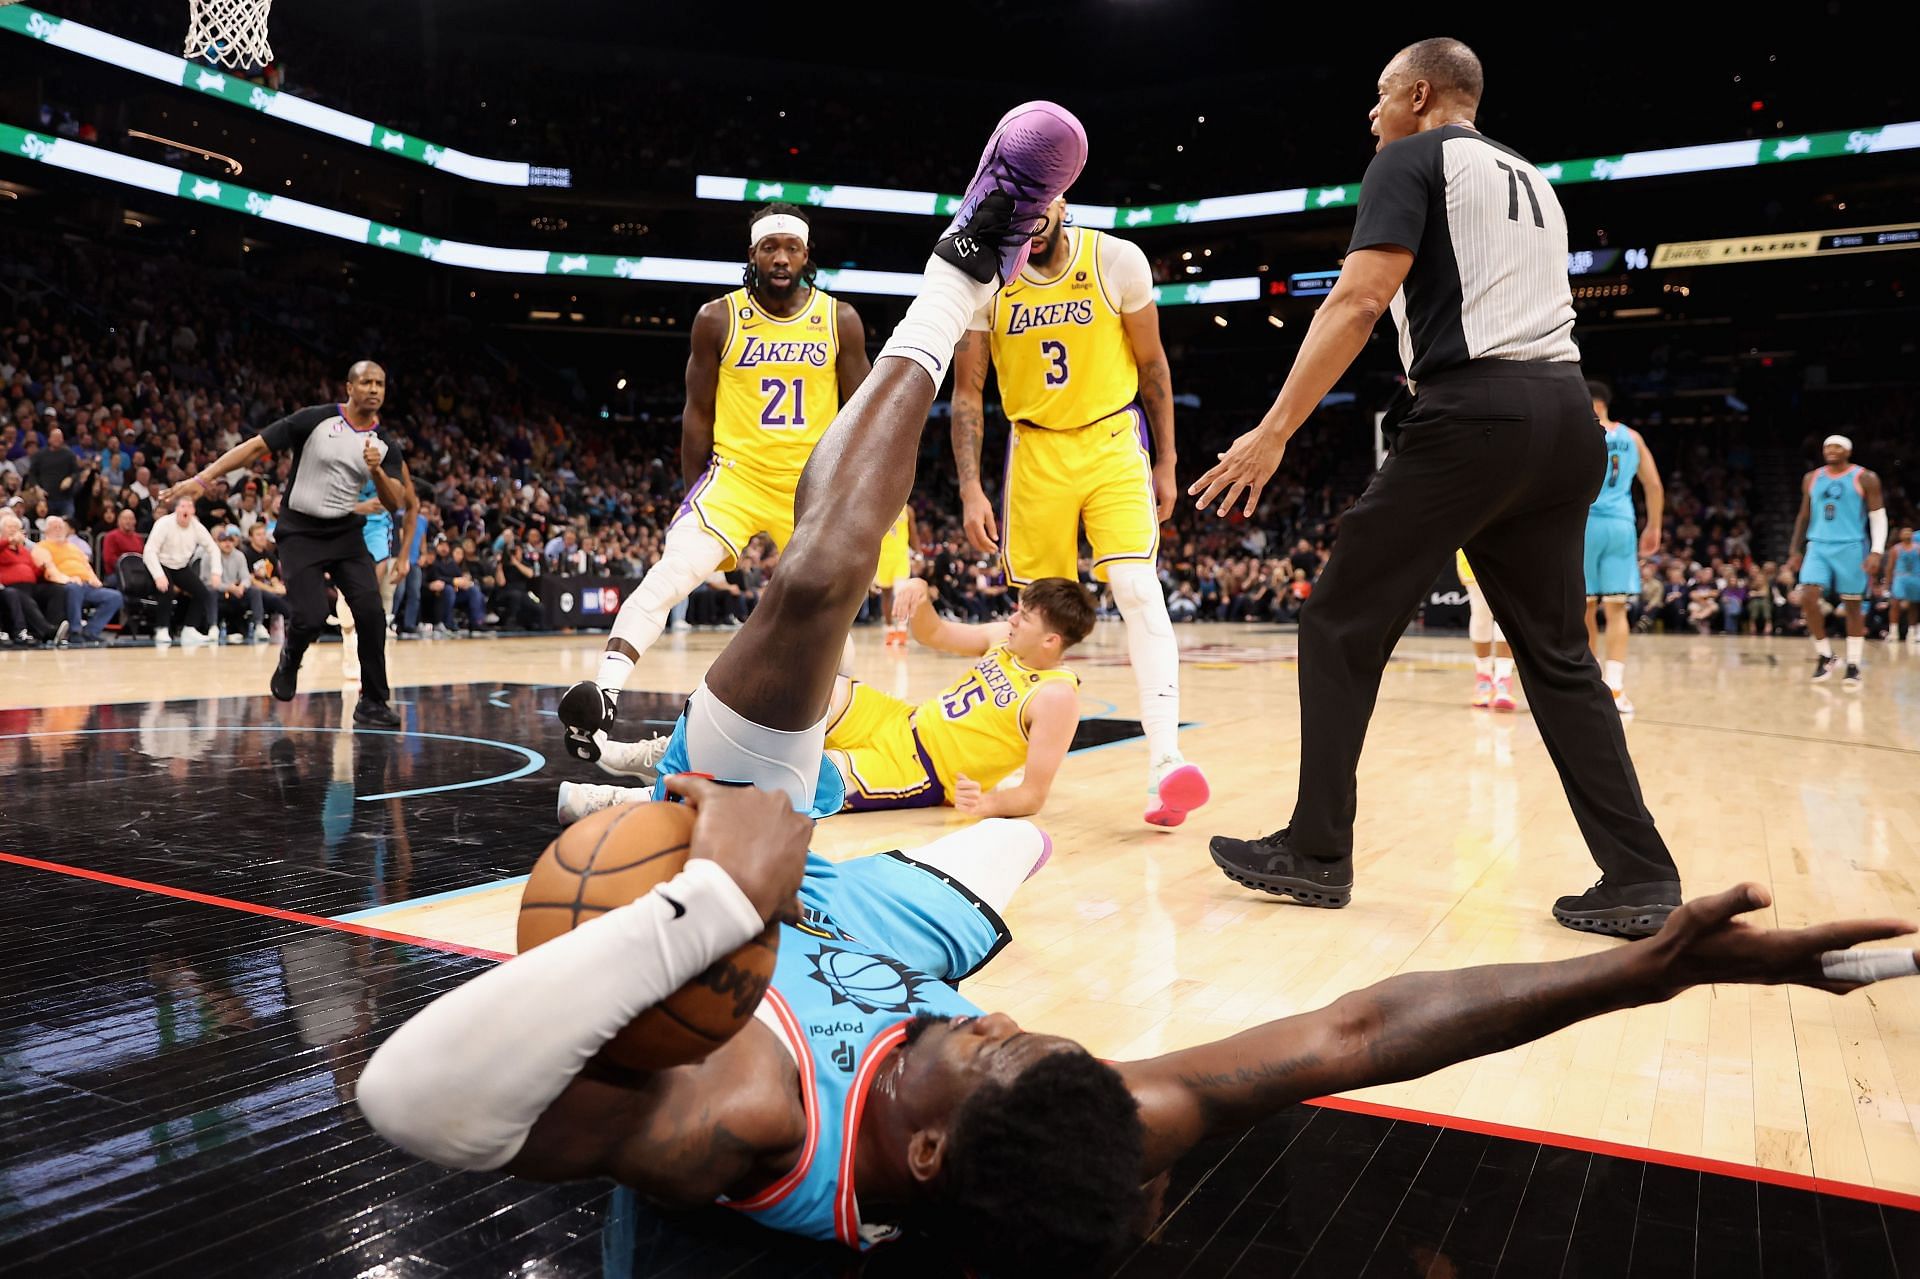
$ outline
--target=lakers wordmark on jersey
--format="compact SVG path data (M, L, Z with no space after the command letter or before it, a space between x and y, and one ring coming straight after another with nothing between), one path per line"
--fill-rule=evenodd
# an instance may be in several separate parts
M730 323L719 366L714 421L714 455L729 465L797 479L815 445L839 411L837 302L817 287L800 313L786 319L769 314L744 287L726 295Z
M1025 273L996 296L991 317L990 352L998 377L1004 411L1010 420L1055 430L1076 430L1115 414L1131 404L1138 393L1138 369L1113 282L1103 279L1100 265L1102 232L1075 229L1073 255L1057 276L1043 281Z

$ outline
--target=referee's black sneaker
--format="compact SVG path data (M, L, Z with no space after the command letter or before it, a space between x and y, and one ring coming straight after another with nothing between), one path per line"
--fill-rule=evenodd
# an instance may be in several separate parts
M392 730L402 728L402 721L387 703L362 698L357 702L353 714L353 722L356 727Z
M305 649L296 646L290 638L285 641L270 683L270 690L276 701L289 702L294 698L297 688L297 677Z
M1323 858L1305 854L1291 847L1288 828L1251 841L1222 836L1213 837L1209 845L1212 858L1231 881L1274 895L1286 896L1313 907L1340 908L1348 904L1352 896L1353 870L1351 857Z
M1657 881L1619 885L1608 884L1603 878L1583 894L1559 897L1551 910L1558 923L1572 929L1632 938L1647 937L1659 932L1669 915L1683 903L1681 884L1677 881Z
M593 680L584 680L569 688L559 701L557 713L565 732L565 745L569 755L586 762L597 762L602 751L593 737L616 721L617 705L614 692L603 689Z

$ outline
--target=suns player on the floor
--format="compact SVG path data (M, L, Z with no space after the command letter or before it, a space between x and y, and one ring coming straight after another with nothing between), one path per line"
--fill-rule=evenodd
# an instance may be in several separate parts
M577 683L562 696L558 709L569 754L597 761L621 691L642 654L659 638L671 610L714 572L730 570L755 534L764 533L782 549L793 532L795 487L815 444L870 371L862 323L853 307L815 287L808 214L792 204L770 204L751 215L744 286L702 306L692 327L680 456L689 491L665 537L662 556L620 607L594 680Z
M1906 641L1920 647L1920 543L1915 543L1915 529L1902 527L1886 558L1887 586L1890 601L1889 614L1889 639Z
M952 434L968 537L978 550L1001 552L1009 584L1018 587L1045 577L1076 578L1081 527L1092 549L1094 577L1107 582L1126 629L1149 757L1147 822L1175 827L1210 798L1207 781L1179 752L1179 651L1156 570L1160 522L1170 516L1176 499L1174 405L1148 263L1140 248L1116 237L1068 225L1064 198L1049 208L1025 271L975 320L987 333L971 333L955 353ZM1002 519L997 523L980 478L986 376L996 367L1002 405L1011 426Z
M1875 472L1851 463L1852 443L1846 435L1832 434L1823 441L1824 466L1807 473L1802 482L1802 502L1795 522L1789 566L1799 585L1798 602L1817 653L1812 682L1828 681L1836 661L1821 609L1825 591L1834 591L1841 598L1847 636L1844 687L1857 690L1861 683L1860 664L1864 653L1865 629L1862 602L1886 547L1888 527L1880 479Z
M874 580L880 591L885 630L885 646L905 648L908 640L910 610L903 602L902 588L912 579L911 549L913 533L913 520L910 508L905 508L883 540Z
M1624 669L1629 634L1628 601L1641 590L1640 557L1653 554L1659 547L1664 510L1664 486L1644 440L1636 430L1612 419L1610 412L1611 389L1600 381L1588 381L1594 412L1606 438L1606 467L1599 492L1590 508L1585 539L1586 615L1589 642L1596 659L1604 658L1597 617L1600 608L1605 610L1604 677L1621 714L1631 714L1634 708L1624 689ZM1648 522L1636 540L1632 485L1637 478L1644 490Z
M1096 605L1083 587L1070 579L1048 578L1028 585L1009 621L968 625L939 618L924 580L910 579L900 587L912 637L928 648L977 659L961 678L917 706L842 674L835 681L827 719L826 754L840 778L839 811L857 812L949 806L976 817L1025 817L1041 812L1079 724L1078 676L1063 668L1065 653L1091 632ZM557 811L563 824L606 807L654 798L657 790L562 782ZM662 767L671 739L663 736L639 743L604 742L603 765L644 777ZM1022 774L1016 785L995 789L1017 770Z
M1511 651L1463 550L1456 550L1456 569L1459 580L1468 592L1470 605L1469 634L1475 657L1476 680L1471 705L1476 708L1489 708L1498 712L1513 712L1517 707L1512 684L1514 666Z
M356 509L365 517L363 535L374 561L384 623L392 626L396 588L410 570L412 539L399 537L395 527L412 530L419 507L419 496L412 483L410 472L403 457L401 464L401 481L404 491L403 507L397 524L381 503L371 481L363 486ZM342 680L356 684L362 675L357 643L357 626L351 610L342 595L336 602L334 621L340 626L342 641Z

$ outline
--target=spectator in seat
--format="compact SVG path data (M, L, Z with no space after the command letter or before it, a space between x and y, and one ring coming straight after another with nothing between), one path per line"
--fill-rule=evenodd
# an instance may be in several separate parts
M239 530L233 524L220 525L214 535L218 555L216 563L219 571L220 586L210 588L217 601L218 618L225 626L229 645L258 641L264 632L264 608L258 588L254 585L249 564L240 546Z
M176 596L185 598L190 606L182 637L183 646L194 646L214 643L215 607L213 592L221 586L220 551L207 529L196 517L192 498L180 498L170 514L154 523L142 554L158 592L155 642L160 648L171 644L171 620ZM209 580L204 580L194 561L210 564Z
M29 461L25 476L27 484L40 488L46 496L48 514L70 518L73 514L81 465L75 453L66 445L64 431L55 425L48 433L46 447L38 451Z
M53 564L47 550L27 540L24 522L10 510L0 514L0 605L12 643L23 647L37 642L47 646L64 645L68 634L66 577ZM50 618L62 619L56 624Z
M104 585L93 569L85 541L76 537L65 519L55 516L50 518L41 544L54 566L66 579L66 616L70 642L89 647L105 645L105 628L118 617L124 602L122 592ZM91 614L82 628L83 610L91 610Z
M264 521L257 521L246 533L241 552L247 567L247 575L258 596L249 596L248 603L252 618L252 638L257 641L263 637L262 633L270 624L266 620L269 616L290 620L292 608L286 597L286 588L277 571L278 554ZM259 607L254 611L256 599Z
M114 529L107 533L101 544L101 572L109 577L115 574L119 560L128 553L137 556L143 555L146 538L137 530L137 513L132 507L125 507L118 514Z

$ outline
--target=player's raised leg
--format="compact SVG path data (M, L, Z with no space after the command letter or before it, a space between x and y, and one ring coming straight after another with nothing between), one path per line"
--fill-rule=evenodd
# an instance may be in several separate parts
M763 599L689 701L688 753L704 771L714 771L714 752L729 761L731 778L785 790L804 807L810 804L824 739L826 710L848 631L868 590L883 538L909 497L920 440L933 399L972 318L1004 281L1017 277L1030 251L1032 228L1085 164L1086 139L1078 120L1055 104L1036 101L1008 112L990 139L956 217L928 263L921 291L884 347L872 373L816 446L798 485L794 536Z

